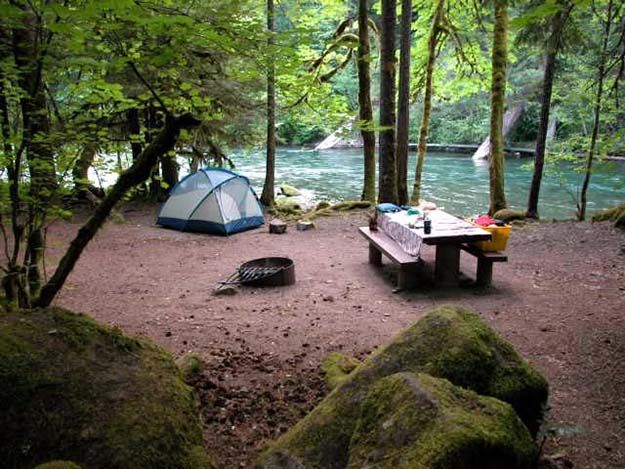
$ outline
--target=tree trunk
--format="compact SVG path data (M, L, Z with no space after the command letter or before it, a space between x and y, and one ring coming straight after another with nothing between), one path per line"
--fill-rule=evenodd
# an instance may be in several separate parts
M526 100L524 99L511 106L505 113L503 119L503 124L502 135L504 139L508 134L514 130L521 119L526 105ZM490 134L481 144L472 157L473 160L480 160L489 158L491 150Z
M543 89L541 100L541 109L535 149L534 170L528 198L527 217L537 219L539 218L538 209L538 205L540 189L544 165L547 138L550 122L550 112L552 92L556 65L556 60L560 43L560 39L563 26L569 11L559 11L551 20L551 34L546 45L546 51L544 57L544 66Z
M39 293L43 257L42 232L48 207L54 204L57 188L57 184L54 153L52 147L46 140L50 132L50 124L45 93L42 81L42 70L45 51L41 50L52 36L47 35L37 16L28 10L24 10L24 25L13 30L13 48L16 66L19 71L19 85L24 94L19 100L22 113L23 142L29 167L30 182L29 195L29 215L25 257L28 275L29 287L33 296Z
M168 195L173 187L178 183L179 177L179 169L177 161L175 156L169 155L167 154L162 156L160 160L163 180L167 184L167 188L162 189L162 195Z
M440 29L440 24L442 16L444 10L445 0L439 0L433 17L428 42L428 52L426 68L425 90L424 95L422 118L419 134L418 149L415 177L411 199L411 203L418 204L421 196L421 185L424 162L427 149L427 140L429 125L431 114L431 105L433 93L433 75L436 57L436 50Z
M363 142L364 160L364 175L362 199L373 202L375 201L375 180L376 176L375 159L375 132L371 129L373 125L373 110L371 100L370 53L369 24L368 12L369 6L369 0L359 0L358 19L358 34L359 42L357 54L358 74L359 91L358 95L359 103L359 117Z
M273 58L273 52L275 23L274 4L273 0L267 0L267 27L269 35L267 40L270 55L267 72L267 112L266 175L261 196L261 202L267 207L272 207L275 203L275 164L276 142L275 113L275 64Z
M154 140L143 151L128 170L123 172L108 194L97 207L93 215L80 229L61 260L53 275L41 290L41 294L33 304L38 307L45 307L49 306L64 284L86 246L104 223L114 207L123 197L128 190L135 186L144 182L149 176L161 157L175 147L181 129L186 129L198 126L200 122L191 115L187 114L176 118L171 116L167 117L164 126Z
M607 7L607 18L605 23L603 40L599 64L597 72L597 89L595 99L593 128L592 131L590 145L588 152L584 177L577 209L577 217L579 221L584 221L586 216L587 196L587 192L590 180L596 147L600 122L600 117L603 88L606 72L606 64L611 28L613 8L613 0L610 0Z
M130 133L131 149L133 162L141 153L142 151L142 144L140 140L141 136L141 128L139 118L139 113L137 108L132 108L127 111L128 129Z
M381 36L380 45L380 101L379 122L380 126L379 139L379 177L378 202L398 203L397 186L397 172L395 146L395 127L396 123L395 114L395 70L396 66L395 47L396 0L382 0Z
M495 0L494 4L495 18L492 52L491 114L490 119L490 154L489 177L490 201L489 214L493 214L506 207L504 180L504 154L503 121L505 97L507 53L507 25L508 21L507 6L508 0Z
M398 102L397 131L397 182L398 200L400 205L408 204L407 174L409 145L409 110L410 88L410 63L411 41L412 9L412 0L402 0L402 9L400 39L399 89Z

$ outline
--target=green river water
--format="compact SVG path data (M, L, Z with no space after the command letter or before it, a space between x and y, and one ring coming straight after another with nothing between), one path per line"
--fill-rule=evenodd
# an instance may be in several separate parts
M321 200L337 201L358 199L362 190L363 168L361 149L349 149L316 151L284 148L277 151L276 162L276 184L287 183L299 189L302 193L301 202L309 206ZM426 158L422 197L457 215L469 215L486 212L488 208L488 165L486 161L474 162L469 155L442 153L429 153ZM539 212L542 218L566 219L575 217L575 193L581 185L582 176L574 171L570 166L560 165L557 172L548 172L543 179ZM598 164L598 170L592 177L588 193L588 213L625 202L625 162L612 162L609 168L602 168ZM531 159L508 157L506 161L505 174L506 196L510 208L525 209L531 177ZM259 195L262 188L265 172L264 152L242 152L232 155L237 165L236 171L248 177ZM410 188L413 180L416 154L411 152L409 164L409 178Z

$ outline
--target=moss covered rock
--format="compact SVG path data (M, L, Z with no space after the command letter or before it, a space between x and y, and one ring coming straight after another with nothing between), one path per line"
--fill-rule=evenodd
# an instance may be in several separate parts
M306 467L342 468L347 465L349 443L355 428L362 402L373 385L382 378L401 372L419 372L447 379L454 384L488 396L492 396L511 404L533 434L537 431L548 395L547 381L532 367L519 356L510 343L503 339L481 319L478 313L461 307L439 307L429 312L419 321L398 335L391 343L377 351L360 365L311 412L280 438L265 452L260 461L264 467L284 467L265 464L275 452L305 462Z
M612 208L595 213L592 217L592 222L610 221L614 221L617 228L625 229L625 204L623 204Z
M355 358L347 356L337 352L333 352L326 356L323 361L321 368L325 375L325 380L330 390L333 389L342 383L347 377L361 362Z
M38 465L35 469L82 469L78 465L73 462L69 461L62 461L56 460L58 461L52 461L42 464Z
M521 221L526 219L526 213L522 211L518 211L510 209L502 209L493 214L493 218L500 220L507 223L514 221Z
M444 469L455 468L472 469L495 468L519 469L532 467L536 457L536 448L526 428L509 405L493 398L480 396L474 392L452 385L449 381L432 377L424 374L398 373L378 381L364 401L358 423L350 444L348 468L374 467L378 469L408 468L413 469Z
M302 207L295 201L285 197L280 197L276 199L274 207L272 207L272 211L276 214L283 216L293 215L297 215L302 213Z
M0 315L0 426L4 435L0 440L0 460L9 468L30 468L54 459L75 461L81 467L154 468L204 468L212 466L202 447L202 436L195 399L190 388L184 384L179 370L170 355L148 341L126 337L117 330L99 324L85 316L54 308L43 310L23 311Z
M321 217L332 216L354 210L359 210L371 208L372 203L368 201L361 201L358 200L354 201L346 201L331 205L326 202L320 202L314 210L308 212L304 215L304 219L311 221Z

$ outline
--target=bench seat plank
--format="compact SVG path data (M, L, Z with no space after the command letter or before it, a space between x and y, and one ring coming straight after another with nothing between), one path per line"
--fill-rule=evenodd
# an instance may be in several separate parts
M391 238L381 231L372 231L367 227L360 227L358 232L372 244L388 257L396 263L402 265L419 264L419 259L407 253Z
M395 263L399 264L399 270L397 286L401 289L411 289L416 287L416 283L417 269L419 265L419 259L407 253L391 238L381 231L372 231L367 227L360 227L359 231L363 237L369 241L369 260L371 264L378 265L382 264L381 259L382 253Z

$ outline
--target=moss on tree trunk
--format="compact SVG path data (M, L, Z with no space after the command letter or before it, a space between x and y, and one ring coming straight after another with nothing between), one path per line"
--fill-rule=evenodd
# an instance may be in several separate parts
M396 101L395 96L395 71L396 67L395 46L396 12L396 0L382 0L381 36L380 47L380 114L379 123L380 127L379 138L379 175L378 202L398 203L397 184L397 176L395 138L396 113L395 108Z
M504 153L503 122L505 98L507 54L508 0L494 0L495 18L492 51L491 114L490 119L490 157L489 176L490 202L489 213L492 214L506 207L504 176Z
M364 178L363 185L362 200L374 202L376 198L375 193L375 180L376 176L375 159L375 133L371 128L373 125L373 112L371 99L370 55L369 22L368 14L369 0L359 0L358 21L358 48L357 55L359 91L358 95L359 103L359 116L361 128L361 133L363 141L364 161Z

